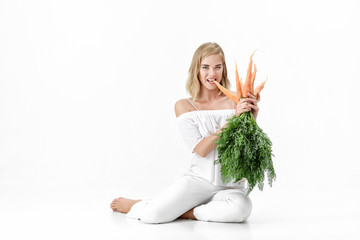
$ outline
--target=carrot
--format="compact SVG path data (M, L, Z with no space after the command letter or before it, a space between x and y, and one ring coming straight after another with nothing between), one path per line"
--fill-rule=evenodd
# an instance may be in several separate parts
M240 78L240 82L239 80L240 83L241 89L243 92L244 85L242 81L242 78ZM244 97L243 95L242 97ZM242 95L242 92L241 93ZM239 99L240 101L240 98Z
M243 88L242 84L239 79L239 76L236 63L235 62L236 70L236 81L237 95L238 99L241 99L242 95L242 88Z
M268 79L268 78L258 86L256 88L254 94L257 99L258 97L258 95L264 87L265 84Z
M251 80L251 93L254 94L254 85L257 69L255 63L254 66L254 72L252 73Z
M248 94L251 90L251 84L252 68L252 57L256 51L256 49L253 54L250 57L250 61L248 67L247 74L243 90L243 97L248 97Z
M214 81L214 82L221 91L228 97L237 104L239 101L238 97L235 95L229 90L225 88L216 81Z

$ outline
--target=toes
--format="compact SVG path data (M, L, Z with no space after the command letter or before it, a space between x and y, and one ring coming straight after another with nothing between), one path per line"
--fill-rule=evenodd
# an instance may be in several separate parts
M111 209L114 211L118 211L117 207L115 206L111 206Z
M118 208L118 206L117 206L121 200L125 199L122 197L118 197L120 198L116 198L111 202L110 207L113 211L120 212L121 212Z
M117 211L117 207L115 205L111 204L110 207L113 211Z
M116 208L117 199L115 199L111 202L110 207L110 209L111 207L114 211Z

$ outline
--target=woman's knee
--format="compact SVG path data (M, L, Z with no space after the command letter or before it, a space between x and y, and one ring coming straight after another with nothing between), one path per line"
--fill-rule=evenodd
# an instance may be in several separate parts
M250 216L252 209L252 203L249 197L246 196L243 192L237 191L236 192L232 191L230 192L228 191L220 197L216 199L211 200L209 203L201 205L193 209L195 217L199 220L205 221L226 222L242 222L246 220Z
M252 202L250 198L243 193L238 192L236 193L230 193L226 198L226 202L228 203L230 216L228 217L234 222L242 222L246 220L250 215L252 210Z

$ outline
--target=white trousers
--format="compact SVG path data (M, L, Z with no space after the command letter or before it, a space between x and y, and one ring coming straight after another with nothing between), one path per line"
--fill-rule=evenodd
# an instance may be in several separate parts
M246 196L244 192L240 189L221 186L216 186L207 181L197 177L185 175L155 198L143 200L133 205L131 209L126 216L130 218L138 219L146 223L163 223L170 222L176 219L184 213L193 208L194 208L194 215L198 220L220 222L242 222L248 218L252 209L252 204L250 198Z

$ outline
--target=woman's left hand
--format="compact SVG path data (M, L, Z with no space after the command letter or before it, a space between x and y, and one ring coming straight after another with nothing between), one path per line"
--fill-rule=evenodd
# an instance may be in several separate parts
M248 107L251 108L251 111L255 120L256 120L259 110L259 108L257 104L260 100L260 94L258 94L258 98L257 98L253 95L250 93L248 93L248 97L250 97L243 100L246 101L248 103Z

